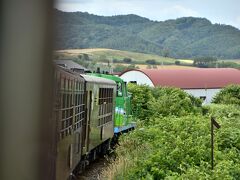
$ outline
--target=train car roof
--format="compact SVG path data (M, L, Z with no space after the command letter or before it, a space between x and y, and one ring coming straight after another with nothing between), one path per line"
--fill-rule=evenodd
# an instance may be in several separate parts
M124 82L123 79L122 79L119 77L114 75L108 74L93 73L89 73L89 75L97 77L100 77L112 80L118 83L119 82Z
M54 66L56 70L60 71L62 73L66 74L70 76L74 76L75 78L84 79L83 77L79 76L79 73L73 72L73 71L61 66L57 65Z
M92 82L102 84L102 83L107 84L116 85L115 81L109 79L93 76L89 75L85 75L81 74L81 75L85 80L87 82Z

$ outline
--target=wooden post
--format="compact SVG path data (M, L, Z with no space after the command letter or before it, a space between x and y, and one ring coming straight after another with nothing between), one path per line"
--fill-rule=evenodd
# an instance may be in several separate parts
M213 171L214 167L214 126L218 129L221 127L217 122L214 117L211 117L211 166Z

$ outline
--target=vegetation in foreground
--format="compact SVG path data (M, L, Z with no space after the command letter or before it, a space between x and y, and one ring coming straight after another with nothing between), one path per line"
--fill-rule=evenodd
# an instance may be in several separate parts
M134 111L142 112L137 117L141 119L138 128L134 131L121 137L120 144L116 151L117 155L116 159L103 174L103 177L109 179L195 179L240 179L240 115L238 102L234 101L229 102L222 100L208 106L202 107L198 105L199 100L192 97L188 97L185 93L178 89L168 88L158 88L154 89L144 86L129 87L133 94L133 105ZM210 131L210 116L215 116L217 120L221 125L221 129L215 130L215 164L213 172L211 168ZM215 99L225 96L229 97L229 94L235 96L235 91L227 90L233 86L224 89L217 95ZM160 103L154 106L162 105L158 108L152 109L147 105L153 103ZM234 86L234 88L240 89L240 86ZM240 99L240 93L236 96ZM228 98L220 98L226 100ZM170 106L166 106L169 102ZM165 107L165 111L161 109Z

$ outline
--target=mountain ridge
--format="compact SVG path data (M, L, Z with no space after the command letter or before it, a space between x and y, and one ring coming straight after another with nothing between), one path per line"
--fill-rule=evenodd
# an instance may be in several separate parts
M55 49L91 48L107 48L123 50L128 50L136 52L150 53L177 58L192 58L202 56L213 56L219 58L240 58L240 30L230 25L212 24L207 18L185 17L179 18L174 20L172 19L164 21L153 21L147 18L132 14L127 15L105 16L100 16L91 14L84 12L66 12L55 10L56 28L57 32Z

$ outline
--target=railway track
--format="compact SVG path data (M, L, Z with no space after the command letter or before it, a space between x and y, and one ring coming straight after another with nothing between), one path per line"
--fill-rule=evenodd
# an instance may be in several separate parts
M84 172L77 176L77 180L100 180L102 179L101 176L102 171L106 168L109 162L109 157L105 158L106 157L102 157L97 159L88 166L86 168Z

